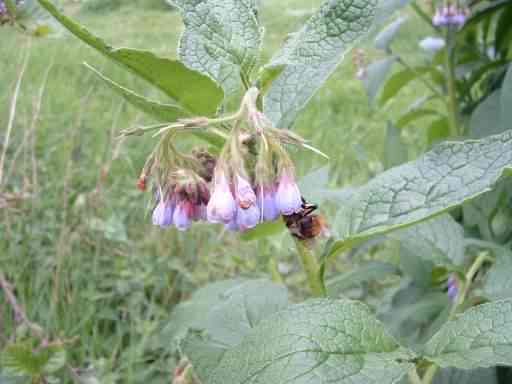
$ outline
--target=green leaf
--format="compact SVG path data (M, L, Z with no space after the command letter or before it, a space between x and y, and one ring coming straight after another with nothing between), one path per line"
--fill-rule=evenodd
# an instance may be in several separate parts
M506 109L503 103L504 98L501 95L501 90L497 90L489 95L485 100L478 105L472 113L469 125L470 129L471 138L482 138L493 134L502 133L505 129L505 121L501 117L501 113ZM510 109L510 104L507 108ZM500 99L502 104L500 106Z
M502 85L501 91L501 95L500 99L501 109L500 113L501 119L502 129L508 129L512 128L512 69L512 65L509 65L505 78Z
M62 367L61 363L63 356L65 361L65 353L62 348L53 346L44 348L42 346L37 352L31 342L19 342L7 346L2 353L0 361L2 368L5 369L6 373L15 376L39 376L48 373L54 372ZM47 369L55 369L50 371Z
M447 211L492 189L501 176L512 167L512 130L499 135L492 136L485 139L443 143L414 161L389 170L377 176L367 184L356 189L349 200L341 207L338 217L340 240L334 244L332 252L336 253L372 236L385 233L423 221Z
M386 27L376 36L374 44L375 48L383 50L388 50L390 46L397 34L402 24L406 21L407 17L399 17L394 21Z
M262 292L272 292L279 309L287 303L287 299L286 288L263 279L259 280L251 280L235 279L211 283L196 291L188 301L180 303L172 312L169 323L162 329L161 337L169 342L178 341L184 336L189 328L200 329L206 329L214 325L208 322L209 313L213 311L219 312L216 308L222 308L229 304L232 300L236 300L251 293L257 293L258 289L262 289ZM260 296L257 300L267 300L267 298Z
M379 100L380 105L384 105L390 100L404 87L414 80L430 72L430 67L426 66L421 67L407 68L393 74L385 84Z
M343 204L344 202L352 192L351 188L328 188L329 180L329 166L323 166L325 167L318 168L310 172L300 179L298 183L301 193L308 202L312 202L319 205L328 200L338 203Z
M450 133L449 130L449 123L447 117L444 116L440 118L433 121L428 128L427 133L427 141L429 145L436 143L441 142L448 137Z
M370 104L373 105L376 97L382 85L386 79L393 65L396 61L396 57L388 57L375 61L368 65L367 70L367 76L363 80L363 84L365 88Z
M423 117L430 116L435 116L439 114L439 112L435 110L431 109L423 109L419 108L417 109L412 109L404 114L397 120L396 125L396 129L401 129L409 125L414 121Z
M453 367L463 369L471 369L481 367L491 367L497 365L512 365L512 299L508 299L474 307L461 314L454 320L447 322L425 346L424 352L427 359L442 367Z
M486 281L483 288L483 292L486 297L493 300L498 300L512 297L512 281L511 277L512 271L512 250L502 247L496 247L492 249L496 258L495 264L493 266L489 271L486 277Z
M408 361L414 358L413 353L403 348L386 332L383 326L363 303L348 300L340 301L325 299L317 299L294 305L267 318L249 332L240 344L224 353L216 367L210 366L210 373L203 384L282 383L320 384L324 383L351 384L390 384L396 382L414 365Z
M222 85L227 95L240 88L240 73L247 80L258 62L259 53L262 37L262 30L259 25L258 12L255 0L173 0L170 2L181 10L185 26L185 30L180 40L179 53L180 59L189 67L207 75Z
M215 114L223 98L223 91L211 80L206 76L187 68L184 64L178 61L160 57L150 52L146 51L124 48L115 49L106 44L103 40L91 33L86 29L63 14L48 0L38 0L40 4L74 35L115 62L127 68L165 93L190 113L210 116Z
M254 228L246 231L241 234L240 237L241 240L246 241L258 240L262 238L276 235L283 232L286 228L285 224L283 220L280 219L272 222L267 222L259 224Z
M401 343L415 347L423 341L427 336L429 339L433 332L439 329L438 323L438 319L443 318L445 311L449 306L449 300L447 295L437 290L433 290L431 286L419 286L413 282L412 283L405 280L402 285L394 294L388 307L380 310L379 317L384 323L386 327ZM437 326L434 330L431 329Z
M274 80L263 100L264 111L277 127L290 127L294 121L299 112L328 78L342 60L346 52L363 36L367 33L372 26L377 0L357 0L353 1L335 0L325 0L321 6L318 12L313 15L299 31L289 36L280 51L276 53L267 67L283 67L282 71Z
M187 328L191 330L181 343L182 349L193 364L195 371L203 383L207 382L207 378L211 375L211 366L213 362L218 361L227 350L240 344L247 334L264 319L288 306L288 295L286 287L276 284L264 279L243 281L228 289L219 296L210 301L210 307L204 311L198 313L194 312L188 319ZM195 305L193 300L191 305Z
M464 31L468 30L472 28L476 25L483 22L486 19L493 17L495 13L506 7L510 4L509 0L495 0L478 9L478 11L472 14L470 18L467 20L462 29Z
M452 368L439 369L434 378L432 384L498 384L499 382L496 368L481 368L469 370L463 370Z
M90 65L86 64L87 67L91 70L113 90L124 98L128 102L149 115L163 122L167 122L171 123L182 117L186 116L187 112L178 105L170 104L163 104L157 101L151 100L138 94L131 90L120 85L112 80Z
M392 264L379 261L371 261L357 268L338 276L331 278L326 282L326 286L329 296L337 296L347 289L357 286L363 283L375 280L380 280L391 275L395 275L399 273L398 268Z
M436 264L446 264L463 265L465 252L464 237L464 229L448 214L444 214L440 216L397 231L390 234L390 236L399 239L403 247L407 248L410 254L414 255L433 262Z
M407 148L401 139L401 135L399 131L395 128L391 122L388 122L386 132L386 138L385 145L384 156L383 160L385 169L388 169L392 167L397 166L407 161L408 157L408 153Z

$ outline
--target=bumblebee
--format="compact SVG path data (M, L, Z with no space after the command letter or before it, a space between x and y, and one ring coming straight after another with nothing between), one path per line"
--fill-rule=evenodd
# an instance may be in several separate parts
M316 204L310 204L302 197L302 205L300 211L297 212L291 215L283 215L283 219L292 236L300 240L310 240L315 238L328 232L324 217L322 215L313 213L319 208Z

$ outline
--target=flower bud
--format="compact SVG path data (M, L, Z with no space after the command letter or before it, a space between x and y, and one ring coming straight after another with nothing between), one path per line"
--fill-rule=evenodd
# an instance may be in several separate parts
M302 205L302 199L301 194L297 185L294 179L293 172L289 169L285 169L282 173L279 180L278 187L276 193L275 200L276 206L280 213L284 215L290 215L300 210Z
M456 299L458 292L458 282L454 274L451 274L448 279L447 283L448 289L447 294L450 299L452 302Z
M279 211L276 205L275 196L276 192L274 186L270 185L271 186L266 186L258 187L256 191L257 199L257 204L260 214L260 219L263 221L272 221L276 220L279 216Z
M187 230L191 226L192 219L194 212L194 207L190 201L186 200L180 200L177 204L173 216L173 220L174 224L178 230L183 231Z
M215 179L215 184L213 193L211 196L207 206L207 220L213 223L228 223L235 217L236 211L236 204L230 189L228 181L224 173L219 172Z

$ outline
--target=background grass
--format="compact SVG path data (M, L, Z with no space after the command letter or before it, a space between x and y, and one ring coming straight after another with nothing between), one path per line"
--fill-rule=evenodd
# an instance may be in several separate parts
M5 143L5 132L14 85L27 49L30 55L17 104L16 118L7 158L8 173L0 192L4 197L4 206L0 205L0 267L14 285L16 293L31 320L39 324L53 337L78 338L68 349L71 365L82 368L81 375L95 377L102 383L119 382L168 382L171 369L167 342L159 337L172 307L199 285L211 280L234 276L267 276L274 259L291 270L282 277L301 297L305 285L296 262L292 245L286 234L258 242L245 242L212 226L198 225L186 233L152 228L147 214L148 198L135 188L135 182L154 141L148 137L116 140L119 129L152 122L120 99L95 78L81 63L88 62L120 83L154 97L163 98L71 36L33 41L29 49L27 39L7 28L2 28L0 40L0 144ZM348 56L323 89L316 95L297 121L296 130L331 157L330 165L333 187L362 182L382 168L386 120L396 111L404 110L412 99L422 95L422 87L409 88L386 110L374 111L370 109L360 81L355 78L351 60ZM129 2L89 0L83 3L67 3L64 10L113 45L148 49L174 57L182 24L178 13L158 0ZM261 19L266 28L263 62L280 46L287 33L294 31L321 2L316 0L262 1ZM421 59L416 53L417 40L425 31L411 14L394 47L412 61ZM0 294L0 349L8 342L14 329L11 317ZM424 126L402 132L412 158L423 148ZM300 175L326 163L310 153L294 153ZM34 131L30 130L41 86L45 90ZM369 60L378 58L378 52L369 49ZM332 217L334 211L324 207L327 216ZM45 74L49 69L47 81L43 86Z

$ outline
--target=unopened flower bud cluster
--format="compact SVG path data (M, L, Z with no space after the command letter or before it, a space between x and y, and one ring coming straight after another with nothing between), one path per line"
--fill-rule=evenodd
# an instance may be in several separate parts
M445 4L444 6L437 8L437 9L432 19L433 26L442 27L454 26L459 27L463 25L469 15L469 11L467 8L463 9L455 4Z
M245 95L240 111L231 118L222 119L231 125L225 145L218 156L214 156L205 151L197 151L183 161L174 155L166 157L172 159L165 164L165 156L159 155L151 159L138 186L145 187L145 175L153 173L155 167L160 169L156 178L155 189L156 206L153 211L153 223L163 228L174 226L179 230L186 230L195 221L204 221L221 224L231 231L245 231L254 227L261 222L274 221L281 215L291 215L301 210L302 204L301 194L296 183L293 164L283 144L302 144L303 140L289 131L274 128L268 118L256 108L257 89L253 88Z

